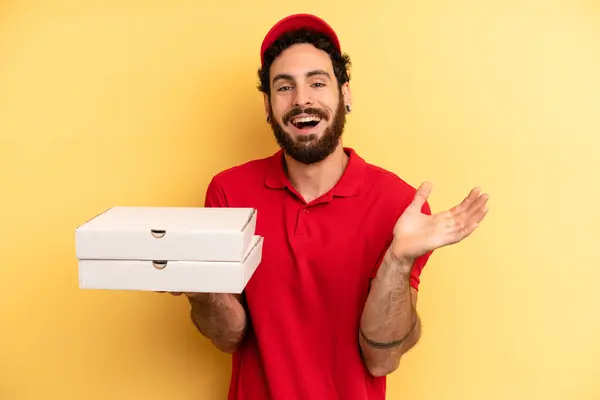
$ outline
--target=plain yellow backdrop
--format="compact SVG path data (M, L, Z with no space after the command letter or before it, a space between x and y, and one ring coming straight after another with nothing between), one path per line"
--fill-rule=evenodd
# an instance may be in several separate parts
M74 229L101 210L114 205L201 206L209 178L222 169L277 150L264 119L261 96L255 88L260 41L272 23L292 12L313 12L327 19L338 31L344 48L353 58L352 81L354 104L344 141L371 162L391 170L415 186L425 179L435 183L430 202L436 212L453 206L477 184L491 195L489 215L476 234L461 244L437 251L422 274L419 309L424 322L423 339L389 378L389 399L432 400L591 400L600 398L600 266L598 254L600 141L600 2L596 1L467 1L325 1L320 3L165 0L65 0L41 1L3 0L0 9L0 400L60 399L64 400L225 399L231 359L215 350L192 328L185 299L152 293L79 290L74 247Z

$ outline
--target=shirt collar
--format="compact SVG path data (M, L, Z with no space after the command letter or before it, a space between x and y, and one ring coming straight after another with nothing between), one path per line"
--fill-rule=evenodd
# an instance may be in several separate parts
M353 148L345 147L344 150L349 157L348 163L342 176L333 189L333 196L348 197L355 196L360 193L363 186L366 163L356 152ZM284 163L285 163L283 152L281 149L270 158L269 165L265 178L265 185L272 189L282 189L286 188L293 191L293 187L285 173Z

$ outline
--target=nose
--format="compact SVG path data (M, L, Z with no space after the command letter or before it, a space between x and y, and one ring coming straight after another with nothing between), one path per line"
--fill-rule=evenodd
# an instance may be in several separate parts
M306 89L300 85L296 88L295 96L293 101L294 103L294 107L298 107L309 106L313 104L313 100L311 99L310 95Z

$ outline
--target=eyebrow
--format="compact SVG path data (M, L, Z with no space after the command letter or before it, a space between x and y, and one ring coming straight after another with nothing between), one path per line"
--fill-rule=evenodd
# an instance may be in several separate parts
M323 70L313 70L306 73L306 77L318 76L319 75L325 76L329 79L331 79L331 77L329 73ZM277 82L279 80L288 80L292 81L294 80L293 76L292 76L288 74L277 74L273 79L273 83Z

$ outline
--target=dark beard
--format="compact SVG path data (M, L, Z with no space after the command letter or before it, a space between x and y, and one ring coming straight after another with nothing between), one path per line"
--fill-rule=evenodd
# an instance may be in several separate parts
M296 142L288 133L286 133L273 115L270 105L269 110L270 124L277 142L284 152L297 161L307 165L316 163L322 161L332 153L338 145L345 126L346 118L344 103L340 91L340 101L331 125L327 127L322 137L319 139L313 134L299 137ZM295 108L285 115L282 122L286 124L291 118L304 112L308 114L315 114L320 116L324 119L323 123L328 121L328 115L323 110L307 107L309 108Z

